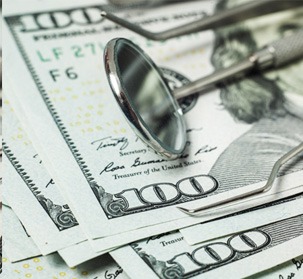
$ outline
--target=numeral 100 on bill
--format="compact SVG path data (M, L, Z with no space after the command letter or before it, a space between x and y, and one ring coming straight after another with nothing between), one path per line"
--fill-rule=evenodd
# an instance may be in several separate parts
M189 278L193 276L210 270L223 265L228 262L239 260L244 257L249 256L266 247L270 244L271 238L267 233L256 229L231 236L227 241L227 243L221 242L216 242L207 244L196 249L191 253L187 252L181 253L175 256L171 259L167 261L161 273L161 277L166 279ZM157 261L150 266L155 270L157 270Z
M131 213L135 211L154 209L164 206L195 200L214 192L218 187L218 181L213 177L209 175L199 175L182 179L175 184L169 183L160 183L148 185L141 188L142 189L132 188L128 189L113 195L118 199L110 201L106 204L105 209L111 216L120 216Z

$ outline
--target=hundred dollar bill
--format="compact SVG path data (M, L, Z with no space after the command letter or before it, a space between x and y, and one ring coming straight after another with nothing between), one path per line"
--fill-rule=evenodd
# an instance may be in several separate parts
M42 255L41 252L26 230L25 228L13 211L8 205L8 201L5 201L5 205L3 207L2 215L5 223L3 235L4 237L4 248L6 256L11 263ZM85 241L75 245L64 248L58 251L58 253L69 267L74 267L78 265L98 257L104 253L104 252L96 254L91 247L88 241Z
M107 249L116 247L117 243L121 246L142 238L142 235L148 236L152 236L154 232L160 231L165 232L169 232L167 224L163 224L163 226L154 226L134 231L130 233L124 233L108 238L104 238L92 241L85 241L59 251L60 256L62 257L69 266L74 266L84 262L95 257L99 254L94 251L95 250ZM205 216L203 218L207 224L214 222L216 225L216 220L212 221L213 219L220 218L220 216L224 216L230 212L239 212L235 215L247 215L247 210L242 209L252 206L253 207L259 204L261 209L270 199L272 204L278 204L285 197L291 196L294 194L299 197L301 195L297 193L302 193L303 186L291 190L285 191L281 193L253 200L249 204L232 206L231 208L218 209L214 212L205 212ZM300 214L300 210L301 205L296 201L297 208L295 209L299 212L292 214L288 211L283 214L283 219ZM252 222L246 222L246 228L252 228ZM280 220L276 215L270 219L272 220L276 219L276 221ZM216 235L218 227L211 231ZM269 218L266 223L262 220L264 225L270 223ZM221 234L219 233L218 237L226 235L225 233ZM237 228L234 226L235 232L237 232ZM294 198L289 198L290 202ZM173 223L170 228L174 228ZM189 236L191 231L189 226ZM182 228L180 232L184 232ZM204 240L208 240L205 236ZM212 239L213 235L209 238ZM262 224L257 224L258 226ZM92 248L93 245L95 249ZM196 237L195 233L194 237Z
M3 272L0 276L0 278L19 278L24 276L27 278L48 278L46 279L62 277L73 278L80 278L89 276L94 279L101 278L128 278L128 277L109 255L100 256L83 264L71 269L67 267L60 257L56 254L49 255L42 257L40 251L31 238L27 233L19 220L10 207L6 206L3 206L3 213L5 225L4 227L3 254ZM13 263L17 261L19 263Z
M91 249L89 243L86 243L85 249L76 249L79 248L79 245L76 245L76 248L72 247L64 249L61 251L59 251L60 255L68 262L70 266L78 265L78 264L87 260L91 258L93 258L97 256ZM7 106L5 107L10 109L6 113L6 115L10 116L10 111L11 109L6 101L5 102ZM23 139L26 143L28 140L23 130ZM21 125L13 125L13 126L16 130ZM33 154L36 152L32 152ZM8 135L10 135L9 132Z
M17 269L22 269L22 266L26 265L30 262L36 263L36 274L34 271L33 278L39 277L40 278L49 278L50 271L51 271L55 277L54 261L60 262L60 273L62 277L65 270L65 276L71 276L80 271L82 275L97 275L103 278L100 273L100 269L103 270L105 278L111 278L111 276L118 275L122 278L129 278L124 274L122 276L123 270L117 266L109 256L100 257L100 255L94 254L92 250L91 257L88 255L81 255L81 252L88 253L88 246L85 251L70 249L73 247L68 247L64 249L65 252L70 254L74 252L80 256L87 258L80 263L88 262L78 267L76 272L70 272L66 274L66 270L71 270L64 266L61 259L57 255L47 256L43 258L41 256L41 252L26 231L24 227L6 201L4 206L2 208L2 215L5 223L3 235L4 237L3 243L4 255L5 255L3 260L5 267L4 266L5 271L3 275L8 275L2 278L15 278L14 273L17 279L23 273ZM46 263L50 270L48 270L46 274L39 272L45 269L41 266L41 262ZM78 266L79 263L69 266L71 267ZM21 262L17 264L10 264L15 262ZM30 274L28 270L26 270L26 274ZM31 260L28 258L35 258ZM28 259L27 262L23 260ZM58 251L61 256L60 250ZM97 258L92 261L93 258Z
M108 238L97 240L90 244L88 240L75 245L64 248L58 251L60 255L70 267L78 265L84 262L103 254L110 248L129 243L141 238L157 234L156 233L169 231L174 228L174 224L162 224L159 226L154 226L135 231L131 231L131 233L124 233ZM245 203L244 208L241 204L233 206L232 208L221 210L216 210L210 214L208 214L202 219L209 220L218 217L223 216L229 212L242 210L247 207L253 206L285 197L302 191L302 187L298 187L290 190L286 186L287 192L286 190L277 194L273 195L269 195L263 198L259 198L248 203ZM20 108L15 101L14 105L15 111L21 117L23 116L22 112L20 115ZM100 252L96 253L92 248L92 244L96 250ZM191 223L184 223L185 226ZM6 113L9 117L10 112ZM10 91L11 96L13 91ZM4 102L8 105L7 101ZM6 87L8 85L6 82Z
M3 194L8 202L24 225L31 236L43 254L47 254L77 243L86 239L84 234L80 228L77 220L62 196L59 191L54 181L43 166L42 162L27 135L24 129L13 112L8 100L4 99L5 105L3 109L6 116L3 121L3 127L5 135L2 146L4 155L3 160L5 167L5 175L6 187L3 187Z
M161 231L163 232L167 232L171 231L167 228L167 224L163 224L163 226L154 226L143 229L132 231L129 233L122 233L118 235L108 238L104 238L91 241L85 241L67 248L60 250L59 253L69 266L74 266L84 262L91 258L96 257L96 252L92 250L98 250L116 247L117 243L120 245L124 245L134 241L134 240L141 239L143 234L147 237L154 235L153 232ZM250 202L243 205L239 204L230 208L216 209L215 212L205 212L205 216L203 216L203 220L213 222L211 221L232 212L239 212L236 214L241 214L246 212L245 208L249 207L253 207L257 205L262 205L267 202L271 200L272 204L276 200L280 200L286 197L302 192L303 186L294 189L277 194L268 196L264 198L259 198ZM175 228L173 224L171 224L171 228ZM283 219L287 218L286 214Z
M95 2L86 2L82 6L51 2L43 5L34 12L29 8L20 6L11 13L9 7L5 16L7 43L14 59L8 69L11 80L21 76L24 82L13 83L14 90L24 109L25 114L35 131L35 136L52 166L52 174L66 195L89 239L95 239L172 221L178 228L186 222L190 225L200 221L186 217L175 208L182 203L192 207L210 203L223 197L245 192L257 186L252 185L266 179L273 164L280 156L302 140L301 120L288 110L279 98L286 99L284 92L275 82L261 76L242 81L236 89L254 89L259 86L255 100L254 94L248 94L250 100L235 98L239 103L234 106L226 101L226 95L213 92L205 96L188 98L182 105L188 125L189 144L182 158L172 162L166 161L154 155L134 136L116 105L106 80L102 63L102 52L107 41L114 37L122 36L131 39L149 52L158 64L166 68L164 73L171 84L180 85L188 81L184 75L194 79L213 70L222 59L217 59L219 48L214 53L213 48L225 36L228 40L230 33L205 32L179 38L171 41L152 43L101 19L98 14L104 8ZM156 9L132 18L155 29L172 26L211 13L218 8L213 0L200 3L182 4L163 9ZM294 185L299 185L298 179L302 173L302 165L295 168L285 167L281 174L290 179ZM245 52L257 46L249 29L239 29L240 39L248 44L247 48L241 47ZM263 97L267 99L265 108L250 110L253 102L263 105ZM238 118L246 123L241 124L233 120L235 110ZM286 13L285 20L297 17ZM280 96L271 96L269 92L278 92ZM240 93L232 87L236 95ZM217 63L212 65L211 60Z
M244 211L221 218L186 228L180 229L180 231L187 243L191 245L232 234L254 228L255 227L273 223L285 219L303 214L303 194L301 193L294 196L262 205L261 206Z
M303 241L303 215L287 219L268 225L259 227L213 241L210 241L200 245L190 246L186 243L180 233L176 233L164 234L133 243L125 247L111 252L111 254L118 263L123 267L130 277L134 279L139 278L144 274L144 278L152 279L153 278L212 278L243 278L273 267L295 257L299 257L302 253Z
M106 239L102 239L91 242L91 244L87 241L62 249L58 252L63 258L70 267L75 266L88 260L96 257L101 254L102 254L110 248L116 247L117 245L121 245L126 244L135 240L142 238L142 235L150 236L156 234L160 231L164 232L178 227L173 223L167 223L156 226L151 226L140 230L132 231L129 233L122 233L118 235ZM280 190L285 190L276 194L267 196L262 198L258 198L244 204L243 202L234 206L230 206L222 210L215 209L214 211L211 211L203 216L203 220L208 220L225 215L235 211L240 211L246 208L258 205L262 205L264 203L292 195L296 193L302 192L302 187L298 187L289 190L287 179L285 183L280 183ZM99 253L93 252L92 246L98 251L103 251ZM185 226L191 223L188 222L181 223ZM281 186L286 185L286 188Z

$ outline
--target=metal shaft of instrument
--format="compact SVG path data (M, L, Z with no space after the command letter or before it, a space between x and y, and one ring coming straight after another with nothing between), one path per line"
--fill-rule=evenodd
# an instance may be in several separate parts
M247 198L260 193L263 193L270 190L281 166L302 152L303 152L303 143L300 143L300 144L281 157L274 165L266 184L262 187L260 188L254 189L248 192L239 194L231 197L228 197L217 202L208 205L193 209L188 209L180 207L176 207L182 212L192 216L195 216L199 214L203 211L217 206L225 205L232 202L237 201L244 198Z
M155 33L144 29L139 26L105 11L101 12L102 16L126 28L149 39L158 41L173 38L179 36L193 33L204 30L213 29L252 18L268 14L298 7L303 7L303 1L292 1L282 0L278 1L274 0L264 0L260 1L251 1L233 8L228 9L213 15L205 17L199 20L174 28L161 32Z
M186 2L183 0L108 0L111 4L116 6L125 8L132 7L143 7L158 6L176 3L179 2Z
M303 29L300 29L293 34L273 42L252 54L251 56L236 64L226 68L215 71L214 73L190 83L180 88L175 89L173 93L176 99L183 98L195 93L202 93L231 78L234 79L244 75L253 70L263 71L269 68L276 68L287 64L303 57Z
M248 59L225 69L221 69L217 71L212 74L192 82L186 85L176 89L173 92L173 94L176 99L180 99L188 96L195 93L203 93L204 91L208 91L218 84L231 78L236 78L248 73L250 71L255 67L255 63Z

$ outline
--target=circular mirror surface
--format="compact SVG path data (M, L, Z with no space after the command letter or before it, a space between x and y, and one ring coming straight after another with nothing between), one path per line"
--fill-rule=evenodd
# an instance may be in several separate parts
M114 61L114 69L109 69L110 73L114 73L119 81L109 78L112 88L121 107L130 123L135 129L140 138L158 152L169 157L174 158L182 153L186 142L186 131L181 109L172 95L159 70L149 57L137 46L125 39L116 39L110 44L113 48L112 54Z

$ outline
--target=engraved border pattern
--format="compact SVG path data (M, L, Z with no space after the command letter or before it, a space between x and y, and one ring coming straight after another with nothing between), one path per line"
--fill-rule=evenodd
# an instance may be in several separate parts
M61 231L71 228L78 225L78 222L69 208L68 205L63 205L63 206L55 204L48 198L44 197L41 193L38 188L29 175L25 170L7 144L3 141L2 145L3 147L3 151L6 156L16 171L19 175L40 204L49 216L54 223L60 232Z

